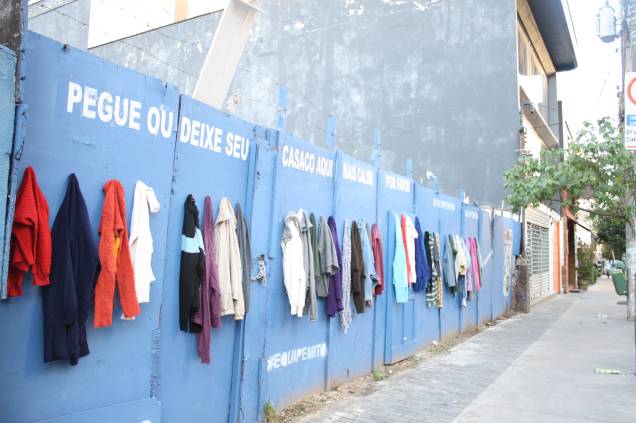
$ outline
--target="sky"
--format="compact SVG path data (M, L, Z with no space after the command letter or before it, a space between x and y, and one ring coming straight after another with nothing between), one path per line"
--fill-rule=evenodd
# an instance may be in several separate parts
M557 84L558 98L563 101L564 117L573 135L577 133L584 121L598 119L605 116L617 118L618 112L618 99L617 95L621 89L621 65L620 44L619 40L609 43L603 43L596 35L596 29L595 22L598 9L605 4L605 0L568 0L575 34L572 36L576 51L578 67L574 70L557 74ZM610 5L619 13L620 7L618 0L610 0Z

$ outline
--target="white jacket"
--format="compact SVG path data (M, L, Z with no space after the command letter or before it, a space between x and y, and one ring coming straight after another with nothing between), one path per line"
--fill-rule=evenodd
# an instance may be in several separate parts
M415 241L418 237L418 235L412 220L409 216L405 215L405 228L406 242L408 250L408 255L407 259L409 263L410 268L410 272L408 276L408 283L416 283L416 274L415 251Z
M145 303L149 302L150 290L150 285L155 279L152 266L153 242L149 219L149 212L156 213L160 210L160 205L152 188L147 186L142 181L137 181L134 193L134 198L130 228L130 232L129 243L132 263L134 270L135 286L138 303Z
M236 234L236 218L229 198L222 198L219 205L219 209L217 219L215 224L216 258L221 296L221 315L234 314L235 320L242 320L245 314L244 299L242 287L242 266L238 241Z
M281 243L283 258L283 277L290 305L291 314L302 318L306 295L306 275L303 263L303 244L301 239L300 226L297 214L293 212L289 212L286 216Z

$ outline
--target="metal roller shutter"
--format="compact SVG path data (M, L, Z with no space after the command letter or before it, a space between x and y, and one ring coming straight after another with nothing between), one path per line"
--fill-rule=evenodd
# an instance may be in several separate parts
M530 288L530 301L535 302L551 293L550 284L549 241L549 228L527 222L526 253L529 266Z

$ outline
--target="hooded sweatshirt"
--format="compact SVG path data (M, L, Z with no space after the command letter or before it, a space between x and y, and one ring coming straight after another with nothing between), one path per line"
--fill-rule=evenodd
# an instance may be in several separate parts
M331 232L331 236L336 253L339 270L330 277L326 308L328 317L333 317L344 309L343 302L342 282L343 280L343 257L339 242L335 220L331 215L328 219L328 225Z
M416 278L416 282L413 289L417 292L425 291L428 285L430 277L429 268L426 254L424 250L424 236L421 229L419 218L415 217L415 227L417 234L415 242L415 258Z
M44 363L67 358L71 365L76 365L79 358L89 354L86 333L86 323L89 313L98 265L98 252L85 203L75 174L71 174L68 178L67 190L54 222L52 231L53 253L50 279L52 284L43 288L44 352Z
M204 258L205 252L203 240L201 232L199 228L199 211L196 205L195 200L190 193L185 200L184 209L184 217L182 230L179 284L179 316L180 330L192 332L197 332L201 330L201 325L192 324L191 320L199 309L201 305L201 288L203 280L204 270Z
M357 313L364 313L365 291L365 283L367 276L367 272L365 267L361 233L362 229L358 225L356 221L353 221L351 228L351 286L354 305ZM369 292L370 290L370 277L369 279Z
M135 278L135 289L139 303L145 303L149 302L150 290L150 284L156 279L152 269L153 240L149 222L150 212L157 213L160 209L160 205L153 190L142 182L137 180L134 193L134 200L131 219L129 243Z
M311 232L312 225L306 212L307 211L300 209L297 214L300 226L302 245L303 243L303 266L305 273L305 280L306 292L310 295L306 296L306 303L309 307L309 312L310 320L313 321L317 320L317 304L315 278L314 257L311 239Z
M201 327L197 334L197 350L202 363L206 364L210 364L210 350L211 328L221 328L221 313L220 306L221 300L216 259L214 252L216 248L214 234L214 218L211 198L206 196L204 202L203 233L204 249L206 252L204 260L204 277L201 292L201 303L199 308L195 313L191 322Z
M248 312L250 300L251 280L251 265L252 259L249 229L246 218L239 203L236 203L235 209L237 222L236 231L239 246L242 268L242 288L244 300L245 314Z
M235 320L243 320L245 312L244 297L242 287L242 264L238 240L236 232L236 218L229 198L222 198L219 205L219 212L215 226L216 258L221 294L221 315L234 314Z
M454 243L452 237L452 235L448 235L445 239L445 243L443 256L444 268L444 280L454 297L457 291L457 281L458 273L456 270L455 262L456 252L454 248Z
M294 316L302 317L305 303L306 287L306 273L304 268L303 251L303 242L301 238L301 231L297 213L289 211L285 219L281 244L283 259L283 276L290 306L290 313Z
M95 287L94 327L104 327L111 326L112 320L115 284L116 279L119 292L119 297L124 316L130 318L139 315L141 311L137 299L135 287L135 277L130 254L126 220L126 209L124 189L120 182L114 179L107 181L103 188L105 195L99 232L101 236L98 247L101 269Z
M52 247L51 234L49 227L49 208L46 200L38 185L35 173L31 167L27 166L17 195L11 236L9 272L7 286L3 286L1 298L7 299L6 287L8 289L8 297L23 296L22 286L24 274L31 267L33 275L33 284L37 286L45 286L50 284L50 276Z
M384 276L383 253L382 238L377 224L373 224L371 232L371 238L374 261L375 273L376 279L374 288L374 295L381 295L384 290Z
M338 253L333 239L331 230L323 216L320 216L320 226L318 234L318 251L320 267L316 273L317 285L316 287L317 295L321 297L328 297L330 283L330 279L340 271Z

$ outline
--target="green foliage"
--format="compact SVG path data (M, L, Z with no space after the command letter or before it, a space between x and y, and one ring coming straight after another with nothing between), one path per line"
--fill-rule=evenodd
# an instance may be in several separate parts
M585 281L587 285L595 282L594 252L590 245L580 244L577 247L577 260L578 264L577 269L577 274L581 281Z
M603 118L595 124L586 122L574 141L569 144L567 151L556 149L542 151L539 160L532 157L521 157L516 165L504 175L505 186L510 192L508 200L515 210L529 206L537 206L541 203L550 202L562 207L570 207L572 211L585 210L594 215L615 219L633 224L632 217L635 209L629 200L634 192L635 181L632 156L623 146L622 128L616 128L609 118ZM591 200L591 210L583 209L577 202L581 199Z
M385 377L384 373L378 369L377 369L373 371L373 377L375 381L380 381L384 379Z
M621 257L625 251L626 245L626 240L625 221L618 219L609 218L602 216L595 216L593 220L595 236L597 241L603 245L603 257L607 259L612 259L612 250L614 253L615 257Z
M278 421L278 417L275 409L271 402L267 401L266 401L264 405L264 409L265 421L267 423L275 423Z

